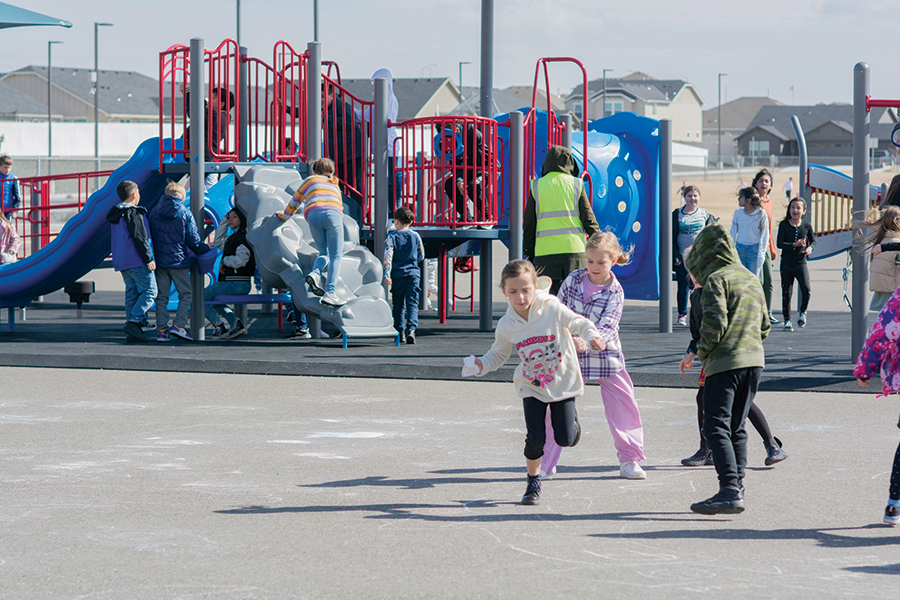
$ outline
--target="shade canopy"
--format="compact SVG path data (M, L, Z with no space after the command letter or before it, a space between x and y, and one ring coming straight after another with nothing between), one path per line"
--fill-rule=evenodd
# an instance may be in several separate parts
M71 22L52 17L5 3L0 2L0 29L5 28L28 26L59 26L69 28L73 26Z

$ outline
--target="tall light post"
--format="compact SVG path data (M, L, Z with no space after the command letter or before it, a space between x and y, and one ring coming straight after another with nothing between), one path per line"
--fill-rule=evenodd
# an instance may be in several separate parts
M606 72L611 72L615 69L603 69L602 72L603 81L602 88L602 98L603 96L602 105L602 109L601 113L602 117L607 117L606 110Z
M722 81L722 77L729 75L725 73L718 73L718 106L717 115L718 137L718 148L717 165L719 169L723 169L723 164L721 150L721 108L722 100L721 95Z
M466 61L462 61L457 64L459 64L459 86L461 99L464 99L462 91L463 84L462 73L462 69L463 65L469 65L473 63Z
M94 145L94 152L96 164L96 170L100 171L99 150L99 88L100 90L98 59L98 33L99 27L106 26L114 26L110 23L102 23L94 22L94 69L93 73L94 97L94 132L95 136Z
M318 25L319 21L318 14L319 14L318 7L318 0L313 0L313 24L314 28L313 35L313 42L319 42L318 31Z
M47 101L48 115L48 158L52 156L52 44L61 44L61 41L48 41L48 97Z
M239 49L241 45L241 0L236 0L236 41Z
M420 72L420 76L424 78L424 73L426 69L428 70L429 74L429 78L431 77L432 73L432 67L437 66L437 63L432 63L421 68Z

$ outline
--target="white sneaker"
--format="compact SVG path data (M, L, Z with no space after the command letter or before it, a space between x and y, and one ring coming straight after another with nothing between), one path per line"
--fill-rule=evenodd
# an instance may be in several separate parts
M786 320L781 328L786 331L793 331L793 327L791 322L790 320Z
M646 478L646 473L637 462L632 462L624 462L620 464L620 476L624 478L637 480Z
M334 307L338 307L342 306L347 303L335 294L326 292L320 299L321 304L330 306Z
M807 322L807 314L804 312L799 313L798 326L802 328L806 326Z
M551 477L557 473L557 468L554 466L550 473L546 473L542 468L540 471L540 477L542 480L546 479L550 479Z
M681 315L683 316L679 316L677 320L677 324L680 326L686 326L688 325L687 316L685 315Z

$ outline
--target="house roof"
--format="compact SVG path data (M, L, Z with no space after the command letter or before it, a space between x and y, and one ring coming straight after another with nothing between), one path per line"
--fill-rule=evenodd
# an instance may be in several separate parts
M523 108L526 104L530 106L530 99L525 103L521 98L504 90L494 88L492 91L492 98L493 102L492 115L507 113ZM463 86L462 91L465 99L449 113L456 115L469 115L480 116L480 87Z
M399 104L398 120L402 121L416 117L423 108L443 85L450 85L454 91L459 91L449 78L394 78L393 83L393 90ZM374 100L374 86L369 79L348 79L344 78L341 85L359 99L370 101ZM452 107L447 107L441 112L448 112Z
M721 129L741 132L745 131L755 116L763 106L781 106L780 102L768 97L742 97L721 105ZM714 131L718 129L718 124L719 106L703 111L703 130L708 131Z
M614 92L622 93L636 99L653 102L666 102L671 100L686 86L691 84L682 80L659 80L641 73L636 73L624 78L606 78L606 91L608 95ZM589 96L594 97L603 92L603 78L588 81ZM582 96L583 84L575 87L567 99L577 96ZM698 94L698 99L703 103Z
M509 86L502 91L516 96L523 102L522 106L530 106L532 101L533 93L533 86ZM565 111L565 104L563 99L555 94L551 93L550 96L551 105L554 111L560 113ZM546 92L538 88L537 95L537 108L544 110L546 109Z
M852 133L853 105L840 103L805 106L770 105L761 107L747 128L739 137L743 137L757 127L769 126L777 130L784 139L796 139L790 117L797 115L804 132L811 132L830 122ZM871 112L870 135L876 139L889 139L891 131L896 120L896 113L887 108L873 108Z
M1 81L0 82L0 117L9 118L13 118L25 116L41 116L46 117L47 113L47 103L41 102L16 88Z
M158 115L159 111L158 105L159 85L157 80L135 72L126 71L100 70L99 75L101 90L99 98L99 108L108 114L125 115ZM88 104L93 105L91 69L58 68L53 67L53 84L79 98ZM24 68L5 74L4 79L17 74L32 74L46 82L47 79L47 67L30 65Z

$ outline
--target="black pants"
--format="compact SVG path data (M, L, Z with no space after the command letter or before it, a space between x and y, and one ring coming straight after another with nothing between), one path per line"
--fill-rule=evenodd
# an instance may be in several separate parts
M791 319L791 302L793 291L793 284L796 278L800 292L801 304L800 312L806 313L808 307L811 289L809 272L806 263L801 263L797 265L784 265L783 262L781 268L782 302L783 316L786 321Z
M740 490L747 459L747 437L745 422L756 393L763 367L748 367L723 372L712 375L707 375L704 392L704 426L703 430L708 446L712 453L721 489Z
M766 418L759 406L754 402L749 409L747 418L758 432L762 439L766 450L770 446L777 444ZM700 434L700 449L707 449L707 443L703 433L704 419L703 403L704 391L704 387L700 386L696 396L698 427Z
M526 438L524 454L526 459L534 460L542 457L546 434L545 421L547 408L549 404L555 441L560 446L564 447L571 446L577 437L578 429L575 423L576 414L575 405L575 398L569 398L558 402L546 403L533 397L525 397L523 401L524 412L526 424Z
M688 315L688 299L693 287L683 262L678 262L680 263L673 268L676 276L677 286L676 298L678 315L679 317Z
M448 197L454 199L454 203L459 223L477 221L483 220L484 208L484 201L482 191L482 176L472 177L467 180L463 180L463 178L455 178L451 176L445 180L445 191ZM459 190L458 182L464 181L466 191L465 195ZM475 211L475 215L468 205L468 201L472 202Z

